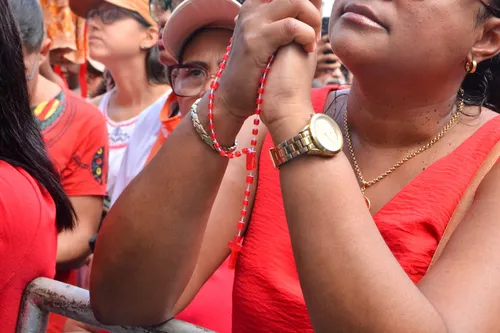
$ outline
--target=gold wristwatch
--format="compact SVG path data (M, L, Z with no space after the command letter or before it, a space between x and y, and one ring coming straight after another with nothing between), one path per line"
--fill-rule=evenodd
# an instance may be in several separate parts
M314 114L309 124L305 127L295 136L270 149L270 155L276 169L277 168L297 157L308 154L329 157L334 156L342 150L343 144L343 135L337 123L331 118L324 114Z

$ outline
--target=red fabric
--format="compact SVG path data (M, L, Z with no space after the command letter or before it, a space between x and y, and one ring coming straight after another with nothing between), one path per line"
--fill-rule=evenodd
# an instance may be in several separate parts
M108 135L105 120L101 112L94 106L72 92L66 90L49 102L51 109L40 105L41 109L35 108L35 114L38 118L43 137L50 157L61 175L61 181L67 196L105 196L107 191L106 180L108 164Z
M100 111L94 106L72 92L65 90L54 99L35 108L34 112L38 119L41 131L50 157L60 174L63 187L68 196L105 196L107 192L107 182L106 178L108 165L108 135L105 120ZM48 333L61 333L67 318L51 314L47 330ZM56 280L76 286L76 271L57 272Z
M232 301L232 292L234 276L234 270L230 270L227 259L214 274L210 278L200 290L194 299L185 310L178 314L175 318L184 321L221 333L231 333Z
M23 291L29 282L38 277L44 277L53 278L55 271L57 236L55 220L55 205L49 194L26 172L19 168L15 168L0 160L0 313L1 333L14 333L21 299Z
M287 226L280 186L279 173L273 166L268 154L261 154L257 193L253 211L243 250L239 257L233 290L233 331L238 333L251 332L313 332L298 279ZM410 278L417 283L425 273L451 215L472 178L489 152L500 139L500 117L496 117L485 125L450 154L436 162L419 175L373 217L382 235L393 253ZM324 105L325 90L313 92L313 100L319 113L322 109L317 106ZM273 144L269 135L264 142L263 151L269 150Z
M79 77L80 89L82 98L87 98L88 94L88 89L86 77L87 73L87 64L85 61L80 67Z

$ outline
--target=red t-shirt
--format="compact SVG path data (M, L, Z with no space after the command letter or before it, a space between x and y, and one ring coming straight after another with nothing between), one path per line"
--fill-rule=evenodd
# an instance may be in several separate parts
M44 277L53 278L55 273L57 238L57 232L55 220L55 205L50 195L26 172L20 168L16 168L0 160L0 315L1 332L14 333L23 290L29 282L38 277Z
M108 135L105 120L100 111L94 106L70 91L64 89L53 100L39 104L33 111L37 119L50 157L60 175L63 188L68 196L105 196L107 191L108 143ZM51 315L47 331L49 333L61 333L66 319L56 315ZM76 282L76 271L58 271L55 279L75 286Z
M70 91L62 91L54 99L40 104L34 109L34 113L37 118L49 155L61 175L61 181L67 196L105 196L107 190L106 185L108 145L108 135L105 120L101 113L95 106L84 100Z

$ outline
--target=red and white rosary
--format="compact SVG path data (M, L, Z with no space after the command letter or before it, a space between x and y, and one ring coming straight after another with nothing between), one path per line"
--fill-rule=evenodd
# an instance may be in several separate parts
M231 269L235 268L239 252L241 252L243 246L245 222L248 212L249 200L251 192L251 187L255 178L255 172L257 165L256 151L258 130L262 108L264 89L271 66L274 60L274 55L271 56L260 80L260 85L258 89L258 96L256 100L255 118L253 123L254 125L252 132L253 137L249 148L245 148L240 151L230 152L225 151L217 140L214 122L214 107L215 93L219 86L219 82L226 67L232 45L232 38L227 49L214 80L211 85L209 94L208 113L210 136L213 141L213 146L220 155L229 159L236 158L246 155L246 168L248 172L246 179L246 188L244 193L244 197L240 214L240 219L237 224L238 232L233 241L228 244L231 250L229 265Z

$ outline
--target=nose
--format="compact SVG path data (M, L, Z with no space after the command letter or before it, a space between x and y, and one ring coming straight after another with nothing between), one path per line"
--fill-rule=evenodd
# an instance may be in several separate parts
M87 18L86 22L88 26L89 31L94 30L98 30L99 26L99 22L97 22L101 20L97 18L99 17L97 16L93 15L95 16L89 17Z

